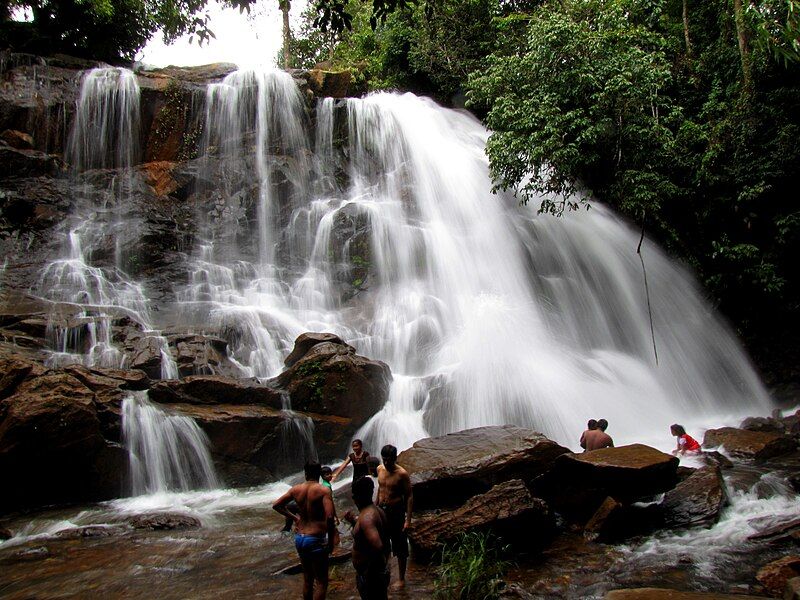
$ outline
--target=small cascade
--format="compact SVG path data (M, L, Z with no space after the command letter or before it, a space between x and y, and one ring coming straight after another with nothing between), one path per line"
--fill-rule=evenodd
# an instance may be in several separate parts
M286 463L293 466L300 464L299 458L303 458L302 463L319 460L314 439L314 423L312 417L300 415L291 409L291 401L288 393L282 393L282 414L284 418L280 428L281 446L281 454Z
M268 377L282 370L282 355L288 352L295 337L304 330L304 322L286 310L288 289L277 256L283 233L280 225L285 219L286 203L300 203L307 196L309 185L309 152L302 97L293 79L285 72L252 69L235 72L208 88L204 146L207 180L214 181L213 194L221 198L210 216L198 215L206 224L207 238L200 243L192 264L191 283L182 295L184 311L192 322L210 324L228 340L232 358L242 364L247 376ZM280 207L275 196L278 188L290 191L284 193ZM255 224L248 224L248 214L255 214Z
M80 363L90 366L125 367L125 353L113 343L113 326L116 321L126 318L138 324L144 332L156 338L162 357L162 378L178 378L177 369L165 339L151 327L147 295L142 286L130 279L123 269L123 249L135 243L137 226L126 216L135 182L133 168L139 157L140 90L134 73L121 67L88 70L83 76L80 95L66 153L79 199L71 219L65 224L65 255L45 265L36 292L54 306L48 326L48 338L52 352L47 362L52 366ZM82 178L82 174L93 169L114 169L108 189L99 191ZM108 255L109 239L113 245L113 265L107 259L93 260L93 254Z
M124 399L122 407L122 429L124 445L128 453L132 492L134 496L167 492L218 488L220 483L215 473L212 460L209 453L207 437L191 417L170 414L150 403L144 391Z

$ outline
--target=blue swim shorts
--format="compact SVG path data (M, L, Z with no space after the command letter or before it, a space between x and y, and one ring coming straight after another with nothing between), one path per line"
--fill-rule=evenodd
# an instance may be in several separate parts
M295 533L295 544L298 555L302 558L312 557L322 553L327 555L327 537L325 534L317 535L308 535L299 533Z

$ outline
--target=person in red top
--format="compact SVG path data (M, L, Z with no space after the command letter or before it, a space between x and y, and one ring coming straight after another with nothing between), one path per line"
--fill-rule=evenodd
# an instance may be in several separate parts
M671 434L677 438L677 447L673 454L676 455L683 455L687 453L692 454L697 454L701 453L701 446L696 440L686 433L684 427L678 424L673 424L670 428Z

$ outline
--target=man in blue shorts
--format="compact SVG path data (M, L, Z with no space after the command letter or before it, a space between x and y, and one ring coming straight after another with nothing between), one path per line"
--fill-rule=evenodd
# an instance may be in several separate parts
M295 523L295 545L300 559L304 577L303 592L303 600L323 600L326 596L328 581L328 557L338 543L339 537L334 521L334 507L330 491L319 483L321 464L314 462L310 462L305 465L305 482L294 486L273 504L273 508L281 514L292 519ZM297 505L297 513L291 512L286 506L293 500Z

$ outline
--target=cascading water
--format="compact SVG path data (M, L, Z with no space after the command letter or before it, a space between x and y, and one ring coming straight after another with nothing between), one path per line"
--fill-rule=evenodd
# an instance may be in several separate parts
M331 330L355 344L361 353L388 362L395 377L388 405L359 432L371 448L390 442L405 448L418 438L481 425L511 423L532 427L565 444L572 444L589 416L608 418L621 441L639 439L678 420L694 422L725 412L756 412L766 409L769 398L739 344L705 302L692 278L648 240L644 244L659 362L655 363L635 231L601 205L560 218L534 217L535 208L520 208L513 196L492 194L484 148L488 132L473 118L410 95L381 94L344 101L323 100L317 105L314 168L310 169L298 97L286 73L237 72L209 91L207 159L223 169L217 221L208 224L208 238L197 251L192 283L186 292L198 323L215 322L247 372L258 376L275 375L296 334L304 330ZM649 425L639 415L646 403ZM256 220L246 222L248 205Z
M144 391L124 399L122 407L122 426L123 440L128 453L132 495L152 494L166 492L218 488L219 484L208 449L208 438L191 417L168 414L148 401Z
M140 91L134 72L119 67L88 70L83 76L80 95L65 158L72 167L76 192L90 202L75 211L66 227L66 255L48 264L42 272L37 293L54 304L48 330L52 352L48 363L53 366L75 363L108 367L124 367L126 355L112 342L112 323L115 318L126 316L139 324L147 335L155 340L162 357L161 378L178 378L178 372L165 338L150 325L148 300L142 287L129 279L122 269L122 248L135 241L137 226L124 218L124 208L130 204L134 178L133 168L138 158ZM92 200L91 186L79 180L79 175L94 169L115 169L108 189L99 200ZM114 264L101 267L91 264L92 251L106 237L114 240Z

